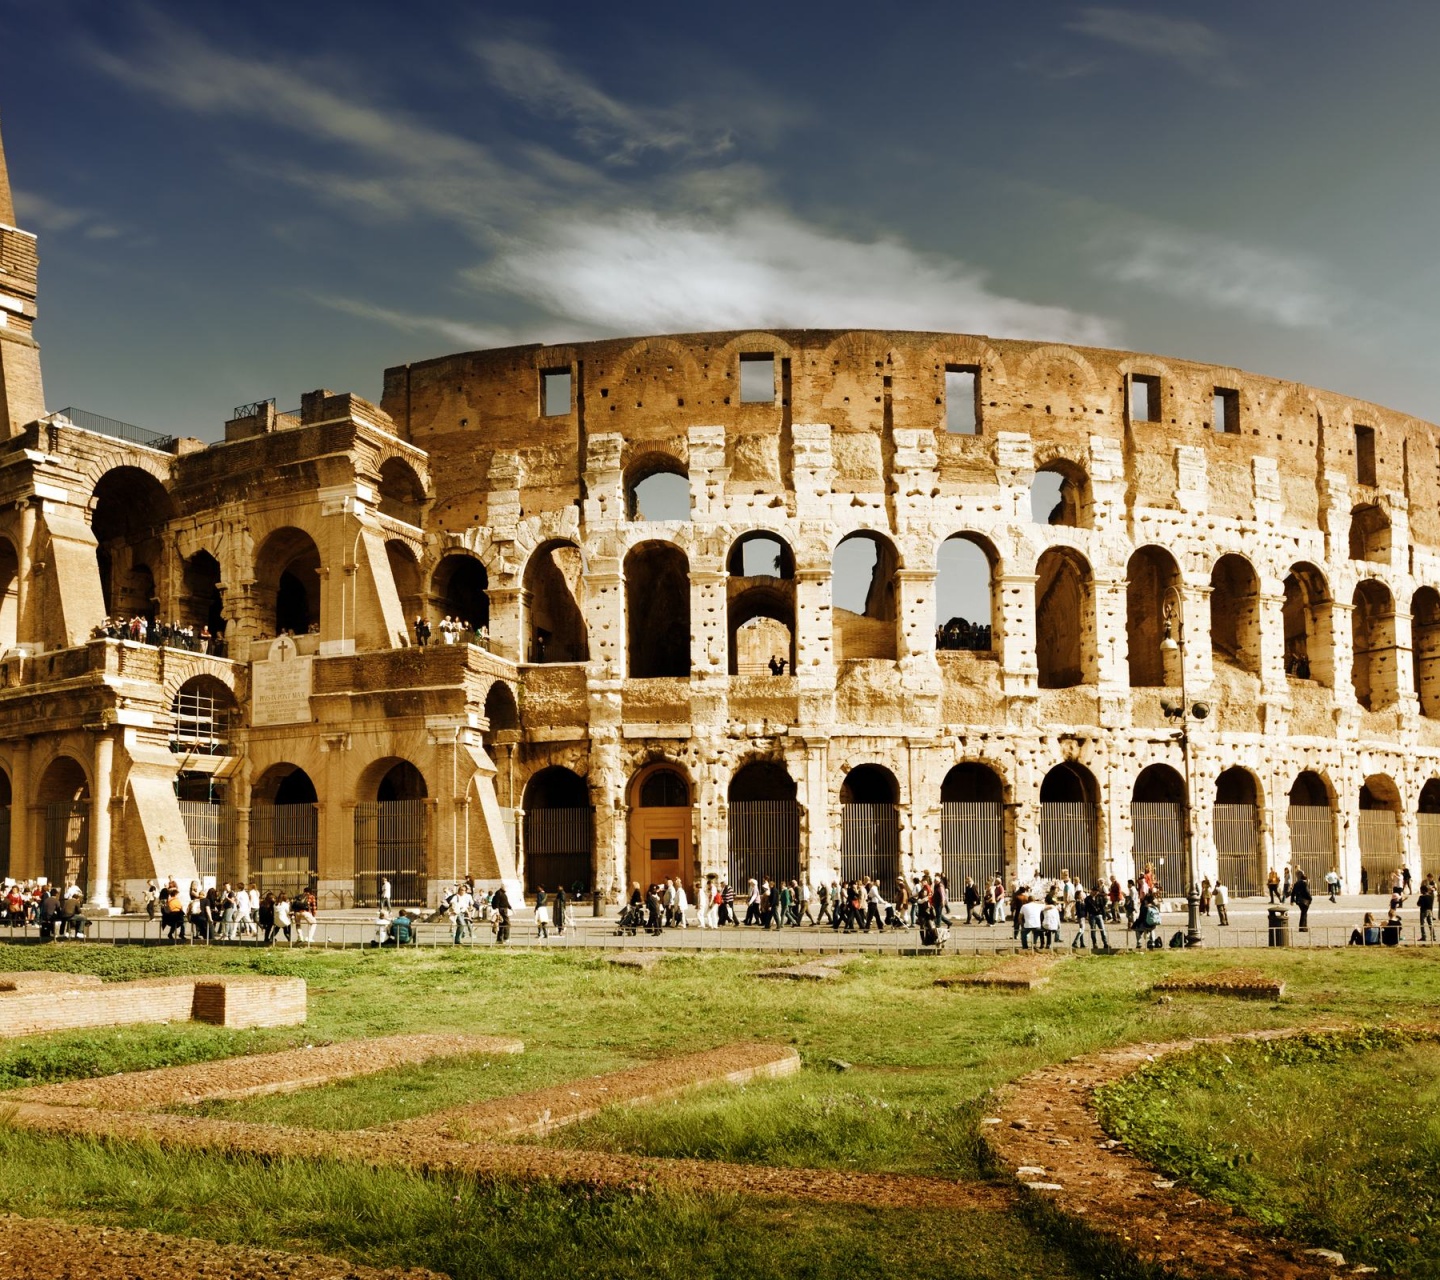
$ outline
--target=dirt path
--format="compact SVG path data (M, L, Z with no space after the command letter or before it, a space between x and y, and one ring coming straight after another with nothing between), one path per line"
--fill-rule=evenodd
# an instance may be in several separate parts
M1345 1270L1306 1252L1306 1246L1265 1235L1263 1229L1241 1214L1203 1198L1185 1186L1176 1184L1108 1137L1099 1124L1092 1104L1095 1090L1163 1056L1210 1044L1296 1035L1305 1029L1290 1029L1107 1050L1030 1074L1002 1091L997 1123L989 1128L988 1137L995 1152L1021 1179L1065 1213L1081 1216L1093 1228L1120 1238L1140 1257L1191 1275L1216 1275L1254 1280L1317 1280Z
M288 1254L277 1250L243 1247L131 1229L72 1224L52 1219L0 1215L0 1274L8 1280L193 1280L197 1277L222 1277L226 1280L445 1280L435 1272L416 1269L377 1269L323 1256Z
M192 1104L207 1100L248 1098L273 1093L298 1091L345 1079L451 1056L474 1054L506 1054L523 1052L523 1041L487 1036L420 1034L372 1038L300 1049L32 1087L4 1095L9 1100L57 1105L136 1111Z

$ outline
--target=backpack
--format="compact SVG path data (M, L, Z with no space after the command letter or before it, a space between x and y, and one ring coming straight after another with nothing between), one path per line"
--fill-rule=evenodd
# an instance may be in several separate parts
M1156 928L1161 922L1161 914L1157 906L1152 905L1145 908L1143 915L1143 924L1149 928Z
M1172 936L1169 942L1170 949L1182 949L1185 944L1185 936L1183 931L1177 930Z

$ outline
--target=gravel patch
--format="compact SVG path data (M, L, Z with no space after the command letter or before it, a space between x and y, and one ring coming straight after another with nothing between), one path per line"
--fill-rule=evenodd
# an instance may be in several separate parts
M935 980L935 985L943 987L984 987L1015 991L1030 991L1048 985L1052 968L1059 962L1059 957L1022 955L1014 957L988 969L975 973L944 976Z

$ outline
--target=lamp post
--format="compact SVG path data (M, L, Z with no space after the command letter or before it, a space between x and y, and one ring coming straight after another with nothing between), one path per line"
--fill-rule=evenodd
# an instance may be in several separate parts
M1188 916L1185 944L1188 948L1202 946L1203 940L1199 925L1199 878L1195 862L1192 823L1189 735L1188 729L1191 712L1186 685L1185 638L1183 596L1174 584L1167 587L1162 599L1164 634L1160 647L1162 654L1179 653L1181 698L1178 708L1162 699L1162 709L1167 718L1180 720L1179 742L1181 746L1184 788L1184 851L1189 883L1187 896ZM1203 703L1197 703L1195 709L1199 719L1209 712Z

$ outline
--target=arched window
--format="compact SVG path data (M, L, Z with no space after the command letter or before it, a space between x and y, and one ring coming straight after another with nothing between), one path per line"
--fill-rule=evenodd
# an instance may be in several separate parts
M19 592L18 555L12 541L0 537L0 658L17 648L19 632L18 599Z
M222 636L226 625L220 588L221 570L219 563L208 551L200 550L185 561L182 581L181 620L199 635L203 628L208 628L214 641ZM218 647L212 643L211 652L219 652Z
M1041 878L1053 880L1068 874L1079 876L1084 884L1093 884L1099 875L1098 812L1096 801L1098 786L1092 773L1085 766L1067 760L1050 770L1042 782L1040 796Z
M626 505L628 518L633 521L688 521L691 517L691 493L688 472L679 461L668 455L653 452L633 462L626 473Z
M759 532L743 535L732 547L727 560L728 578L727 589L730 674L745 676L775 676L794 673L795 649L795 598L793 553L787 543L773 534Z
M488 574L482 562L474 556L458 553L442 557L432 577L432 590L436 610L441 617L450 617L468 625L477 635L489 626Z
M848 535L837 546L832 563L832 623L836 661L865 658L895 661L897 654L897 606L895 577L900 560L893 544L882 535L866 530Z
M1423 587L1414 594L1411 607L1412 619L1412 642L1415 692L1422 715L1431 718L1440 718L1440 593L1430 587Z
M252 875L261 892L289 898L303 889L316 887L318 861L318 796L312 780L303 769L287 763L270 767L252 790L250 833Z
M1405 861L1400 844L1399 819L1401 804L1398 788L1389 775L1377 774L1367 778L1361 788L1359 797L1358 830L1363 878L1362 892L1388 893L1391 888L1392 878Z
M783 762L757 761L746 764L733 776L728 791L728 881L742 898L749 881L798 879L800 872L800 807L796 798L796 785Z
M397 457L386 459L380 468L379 509L381 513L417 527L422 525L425 491L418 475L409 463Z
M936 598L936 650L967 650L988 651L993 649L994 554L988 544L973 534L955 534L941 544L937 557Z
M1213 816L1213 837L1217 852L1219 874L1233 896L1248 896L1259 892L1264 879L1264 869L1260 865L1261 854L1259 793L1255 778L1244 768L1232 767L1222 772L1217 779Z
M1127 631L1129 680L1132 687L1174 687L1180 684L1180 648L1161 648L1167 634L1167 620L1171 631L1181 623L1178 613L1172 622L1166 618L1166 608L1176 608L1176 597L1181 581L1177 565L1169 552L1159 547L1146 546L1132 554L1127 567Z
M1418 805L1417 830L1422 875L1440 875L1440 777L1428 779L1421 791Z
M953 766L944 778L941 788L941 842L942 866L951 895L959 901L966 879L971 880L982 889L996 877L1005 878L1007 866L1003 809L1003 783L993 769L981 763L965 762Z
M658 769L648 774L643 781L639 793L639 805L645 808L667 808L690 807L690 793L688 783L678 771L671 769Z
M588 639L583 613L583 564L580 551L573 542L556 541L543 544L529 557L524 574L526 633L524 647L527 661L534 663L588 661Z
M41 777L37 791L44 824L43 870L50 884L62 886L76 885L90 895L89 871L91 795L85 770L78 761L68 756L60 756L48 765ZM109 885L102 889L108 893Z
M158 480L141 468L122 466L106 472L98 481L93 492L91 524L96 541L103 600L107 615L121 617L140 615L153 617L158 603L155 594L155 578L166 553L164 530L175 514L173 500Z
M1043 553L1037 565L1035 634L1038 683L1041 688L1065 688L1094 680L1094 616L1090 569L1083 557L1068 548L1052 548Z
M1323 575L1313 564L1301 563L1292 567L1284 582L1283 618L1285 641L1285 671L1292 679L1313 680L1322 686L1333 687L1333 647L1331 633L1331 598Z
M396 905L424 906L428 896L427 840L428 790L424 777L414 763L401 759L386 758L372 764L362 777L354 817L354 902L361 907L381 903L384 884L389 882L389 900Z
M1298 775L1288 794L1287 824L1290 838L1290 867L1306 870L1308 879L1319 885L1335 864L1334 816L1330 790L1321 776L1310 770Z
M690 587L688 561L683 551L670 543L650 541L632 548L624 560L628 649L628 674L633 678L688 677L690 673Z
M1091 503L1088 477L1080 467L1066 460L1055 460L1037 469L1031 487L1031 518L1034 523L1045 525L1087 527L1091 524Z
M300 635L319 630L321 621L320 554L314 540L299 528L287 527L273 532L263 543L256 555L255 564L256 591L261 604L261 625L265 634L277 635L287 632Z
M397 539L389 539L385 545L392 578L398 595L407 632L413 638L410 628L423 608L420 571L415 554L407 542Z
M1254 674L1260 671L1260 596L1259 579L1249 561L1240 555L1228 554L1218 560L1211 575L1210 626L1212 654L1220 661Z
M1378 710L1394 703L1398 695L1396 676L1395 621L1392 597L1387 587L1375 579L1370 579L1358 584L1353 597L1352 622L1353 652L1352 682L1357 702L1367 710Z
M1391 528L1388 516L1380 506L1375 504L1363 504L1353 508L1349 536L1349 557L1354 560L1389 562L1391 554Z
M174 725L170 746L172 752L193 755L217 756L233 754L231 731L237 721L237 703L229 688L215 677L204 675L188 679L178 689L172 702Z
M898 783L889 770L873 763L853 768L846 776L840 792L842 818L841 876L843 880L852 881L867 877L881 885L883 893L892 885L900 870Z
M552 891L562 886L577 897L588 893L593 882L593 838L594 810L586 781L571 770L553 765L533 774L524 791L524 874L528 892L542 886Z
M1186 823L1184 782L1176 770L1166 764L1155 764L1146 768L1138 775L1132 792L1131 815L1133 869L1129 874L1138 881L1147 865L1162 883L1183 884L1188 877L1186 864Z

